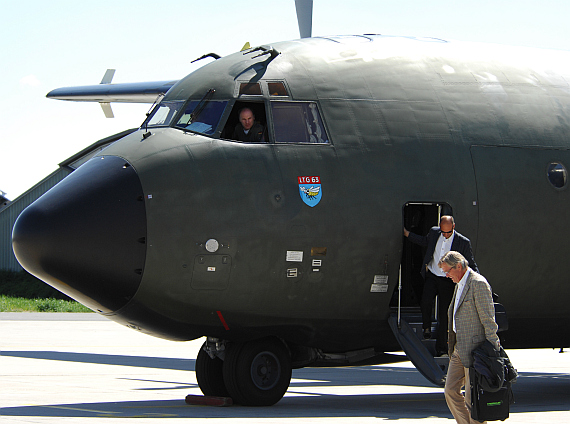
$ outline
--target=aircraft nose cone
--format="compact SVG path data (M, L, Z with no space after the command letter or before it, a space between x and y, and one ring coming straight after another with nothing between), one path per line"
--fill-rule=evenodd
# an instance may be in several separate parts
M115 311L125 305L135 294L142 278L146 254L146 213L142 187L135 169L122 158L111 156L92 158L46 193L22 212L15 223L12 239L15 255L22 266L29 272L71 297L93 309L106 313Z

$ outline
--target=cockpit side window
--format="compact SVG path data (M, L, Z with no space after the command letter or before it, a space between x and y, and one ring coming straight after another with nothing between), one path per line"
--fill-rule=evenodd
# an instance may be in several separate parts
M183 113L178 119L174 127L200 133L206 135L210 135L214 133L227 104L227 101L208 101L204 102L199 100L192 100L187 103Z
M182 107L184 103L183 101L170 101L168 102L162 102L155 107L151 112L148 117L143 124L142 127L154 127L169 126L172 119Z
M243 142L260 143L265 143L269 142L267 130L267 121L265 109L265 104L262 102L252 102L236 101L229 116L223 131L221 137L225 139ZM253 122L250 128L245 128L249 126L247 121L242 122L242 118L253 118Z
M278 143L318 143L325 144L330 143L317 107L316 103L312 102L271 102L275 140Z

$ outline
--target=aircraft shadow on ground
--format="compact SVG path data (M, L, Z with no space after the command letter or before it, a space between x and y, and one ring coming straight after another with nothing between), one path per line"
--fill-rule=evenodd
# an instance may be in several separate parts
M383 385L425 388L435 388L414 369L388 366L378 367L365 366L350 368L307 368L294 371L288 395L273 407L257 408L234 406L225 408L189 406L185 404L184 399L170 400L62 404L12 407L0 409L0 416L79 417L107 417L126 418L130 417L165 418L174 417L204 418L241 418L354 417L365 416L390 419L436 417L451 418L441 392L432 393L348 394L325 394L319 394L318 388ZM521 373L518 381L514 386L516 402L511 408L511 413L555 411L568 411L567 393L570 386L570 375L551 373ZM142 367L186 371L194 371L194 360L166 358L42 351L3 351L2 356ZM196 384L127 378L133 380L154 383L171 383L167 389L161 384L162 390L187 388L195 390ZM145 388L141 390L157 390L152 388Z
M190 371L194 371L194 359L167 358L157 357L149 357L122 355L94 354L90 353L65 352L52 351L2 351L0 355L10 357L38 359L70 362L109 365L114 365L146 368Z

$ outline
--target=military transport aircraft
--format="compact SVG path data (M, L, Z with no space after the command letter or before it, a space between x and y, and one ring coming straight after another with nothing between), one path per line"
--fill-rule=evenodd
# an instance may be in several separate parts
M24 269L106 317L138 331L171 340L188 340L208 336L196 362L197 380L206 395L229 396L243 405L270 405L280 400L289 386L292 368L380 363L384 353L404 349L425 376L441 385L442 370L410 328L421 256L402 237L402 226L419 233L436 224L441 213L453 214L472 241L477 262L509 313L509 330L500 334L506 348L565 347L570 345L570 320L567 308L570 286L564 264L570 252L564 241L570 237L568 171L570 164L570 53L446 41L442 39L367 35L304 38L251 48L210 62L179 81L140 86L129 95L149 93L150 102L164 92L140 128L112 143L26 209L19 217L13 232L13 249ZM242 108L248 107L265 130L264 142L250 143L231 140ZM91 100L110 102L114 93L107 97L91 93Z

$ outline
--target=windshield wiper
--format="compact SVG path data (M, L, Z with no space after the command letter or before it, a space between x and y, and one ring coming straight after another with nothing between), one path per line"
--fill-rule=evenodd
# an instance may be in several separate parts
M208 90L208 91L200 101L196 107L195 107L190 116L190 118L187 125L189 125L193 123L203 111L207 103L211 98L215 92L215 89L212 88Z
M160 102L164 96L163 92L157 96L157 97L147 113L146 114L146 118L144 122L143 123L143 128L145 131L142 136L144 140L151 136L153 134L149 131L148 130L148 126L149 118L156 104Z

